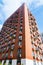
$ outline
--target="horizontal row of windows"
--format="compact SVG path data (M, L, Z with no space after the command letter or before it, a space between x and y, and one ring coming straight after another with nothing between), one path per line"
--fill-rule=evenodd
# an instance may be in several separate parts
M38 54L39 53L35 54L34 52L32 52L32 56L39 59L43 59L43 56Z
M22 53L22 49L20 48L18 48L17 57L20 58L23 56L21 55ZM2 58L8 58L9 54L7 51L6 53L4 53L2 54ZM10 53L10 57L13 57L13 50L11 50Z
M24 16L20 17L20 21L19 18L11 19L10 19L4 23L4 26L7 26L16 24L20 22L21 24L23 21L23 17Z
M6 47L4 47L0 49L0 53L7 52L10 50L8 49L14 50L15 46L15 44L11 44L13 45L9 45Z
M16 29L13 34L11 31L11 34L9 30L9 32L6 33L8 34L4 33L3 36L4 37L3 40L5 40L5 42L9 40L11 36L11 38L16 38L16 34L15 31L16 33ZM21 25L19 33L22 33L22 27ZM1 41L0 39L1 43L3 42ZM19 36L19 38L20 38L20 37Z
M14 42L15 43L16 40L16 34L13 34L13 35L11 34L11 37L8 38L4 38L4 41L2 41L0 42L0 45L2 45L3 48L4 44L6 45L6 42L7 44L10 44ZM22 38L22 34L19 35L18 39L21 41L24 39ZM21 43L21 42L18 42ZM10 40L12 40L10 41ZM4 43L3 43L4 42ZM2 44L3 44L3 45ZM0 47L1 47L1 46Z

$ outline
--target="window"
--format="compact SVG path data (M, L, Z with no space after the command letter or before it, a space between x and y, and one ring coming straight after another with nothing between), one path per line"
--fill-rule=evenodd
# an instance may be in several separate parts
M18 45L21 46L22 44L21 40L20 42L19 40Z
M18 18L18 15L16 13L15 18Z
M11 36L14 34L10 33L10 37Z
M15 44L11 45L11 50L13 50L15 45L13 45Z
M38 51L40 49L37 47L35 47L35 50Z
M23 27L21 25L20 27L21 31Z
M30 27L31 26L31 22L29 22Z
M24 22L22 21L24 20L20 20L20 23Z
M34 49L34 44L32 44L32 49Z
M36 58L38 58L38 54L34 54L36 55Z
M10 54L11 57L13 57L13 51L11 51Z
M18 50L18 56L20 59L22 51L20 47Z
M33 50L32 52L32 56L35 56L35 54Z
M21 10L20 17L24 16L23 15L23 12Z
M22 34L22 30L21 31L20 29L19 34Z
M19 40L22 40L22 36L19 36Z
M2 48L2 52L3 52L7 49L6 48L7 47Z
M22 32L22 25L20 28L20 32Z
M13 39L13 42L15 42L15 39Z
M11 41L9 41L8 43L10 46L11 42Z
M2 58L6 57L5 56L4 52L2 55Z
M36 61L34 59L33 61L33 65L36 65Z
M42 62L43 57L41 54L40 59Z
M16 37L16 34L13 34L14 37Z
M5 58L8 58L8 53L6 53Z
M13 26L14 29L16 30L17 29L17 25Z
M39 28L35 27L35 31L39 30L37 29Z
M32 25L35 23L31 22L31 26Z
M18 54L21 53L22 49L21 51L21 48L18 49Z
M36 41L36 39L38 38L34 37L34 41Z
M9 43L8 47L10 50L11 47Z
M18 31L15 30L14 32L16 33Z
M16 38L16 34L14 33L12 37L13 39Z
M31 43L34 44L35 44L35 42L31 40Z
M34 25L36 25L36 22L34 20Z
M8 45L6 51L10 50L9 49L9 46Z
M0 44L3 44L3 41L1 41Z
M5 42L8 42L8 39L6 37Z
M18 19L16 18L17 19L13 20L14 23L18 23Z
M30 20L33 20L32 16Z
M23 56L20 54L18 54L18 57L21 58Z

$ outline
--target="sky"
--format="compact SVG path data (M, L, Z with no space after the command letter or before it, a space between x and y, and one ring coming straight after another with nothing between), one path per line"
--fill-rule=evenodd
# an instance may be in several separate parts
M36 20L36 22L38 26L40 33L42 33L43 31L43 0L0 0L0 31L5 21L8 17L12 15L12 13L13 13L25 2L28 8L32 13L34 16Z

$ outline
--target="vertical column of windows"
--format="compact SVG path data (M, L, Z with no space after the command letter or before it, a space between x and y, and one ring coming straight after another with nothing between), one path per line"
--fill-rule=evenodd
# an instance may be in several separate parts
M40 33L39 35L38 30L35 19L34 18L30 12L29 19L29 24L31 37L32 48L32 52L34 56L33 57L34 60L39 60L38 55L39 57L39 47L37 46L40 46L41 42L40 37ZM35 51L35 55L34 53Z
M18 46L19 46L18 50L18 54L17 65L21 65L21 61L22 53L22 46L21 48L22 44L23 36L22 38L23 31L22 33L23 29L23 13L22 15L23 12L21 10L20 15L20 20L19 23L20 23L19 27L20 25L19 30L19 35L18 40L19 38L18 42Z

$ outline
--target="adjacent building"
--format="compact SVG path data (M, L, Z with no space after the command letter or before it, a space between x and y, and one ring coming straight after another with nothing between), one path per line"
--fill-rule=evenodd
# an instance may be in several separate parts
M43 55L41 45L42 43L40 35L38 31L38 30L35 18L34 17L29 10L26 5L27 4L23 4L23 5L19 7L17 11L16 11L7 19L3 25L3 26L0 33L0 65L43 65Z

